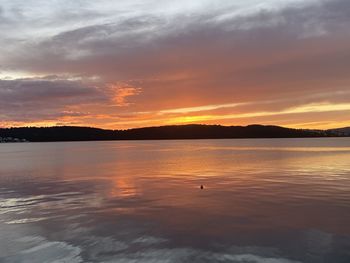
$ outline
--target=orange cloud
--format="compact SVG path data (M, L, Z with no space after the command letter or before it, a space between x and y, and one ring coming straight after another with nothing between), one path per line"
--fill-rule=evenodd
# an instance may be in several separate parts
M116 103L113 105L121 107L129 106L130 104L131 103L127 101L127 98L133 96L137 95L141 93L141 88L117 84L111 84L107 86L114 92L113 101Z

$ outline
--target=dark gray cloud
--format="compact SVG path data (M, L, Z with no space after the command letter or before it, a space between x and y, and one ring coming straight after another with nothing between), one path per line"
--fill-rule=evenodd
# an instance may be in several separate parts
M234 17L223 21L216 21L224 14L220 13L211 13L194 17L177 17L171 24L158 17L144 16L111 23L94 25L63 32L59 34L41 41L31 41L23 43L25 48L10 60L7 64L13 68L50 73L73 72L77 74L96 74L110 78L122 79L155 77L164 74L175 74L181 71L197 71L207 73L212 71L213 78L224 77L215 75L218 71L230 74L237 70L251 69L255 67L259 70L259 66L267 67L272 64L277 65L285 56L284 64L291 63L297 63L301 60L310 59L314 56L325 56L322 50L327 49L335 55L342 56L347 50L348 30L346 26L349 21L350 8L346 1L342 0L335 1L323 1L310 6L292 7L276 11L261 11L249 16ZM321 54L314 54L313 49L319 50ZM313 47L312 41L318 41L317 46ZM315 64L310 66L319 66L319 60ZM287 57L295 54L300 56Z
M84 104L92 104L105 102L109 100L109 96L101 90L93 86L89 86L79 81L74 81L54 79L47 79L27 79L5 80L0 80L0 114L2 117L2 121L8 120L9 121L41 120L52 119L67 116L80 116L85 115L81 112L77 111L69 111L66 107L73 106L78 106Z

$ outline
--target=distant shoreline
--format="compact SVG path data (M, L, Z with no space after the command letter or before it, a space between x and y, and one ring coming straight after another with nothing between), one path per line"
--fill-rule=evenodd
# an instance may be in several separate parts
M97 141L154 140L180 140L221 139L262 139L285 138L312 138L335 137L346 137L350 136L350 128L345 128L326 130L294 129L277 126L255 125L239 126L203 125L197 124L192 124L188 125L182 125L166 126L139 128L124 130L108 130L96 128L68 126L44 127L0 128L0 141L7 143L12 142L49 142L72 141Z
M291 137L287 138L285 137L263 138L225 138L207 139L203 138L197 139L126 139L120 140L116 139L112 140L70 140L62 141L64 140L58 141L34 141L12 142L0 143L0 145L3 144L20 144L31 143L35 144L40 143L66 143L93 142L124 142L122 141L129 142L138 142L145 141L143 142L168 141L195 141L216 140L264 140L269 139L273 140L284 139L334 139L349 138L350 136L330 136L326 137Z

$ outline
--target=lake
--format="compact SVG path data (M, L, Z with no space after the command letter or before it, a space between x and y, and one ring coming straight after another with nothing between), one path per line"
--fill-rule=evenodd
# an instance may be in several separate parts
M307 139L186 140L159 141L56 142L52 143L13 143L0 145L0 262L176 262L315 263L350 263L350 138L313 138Z

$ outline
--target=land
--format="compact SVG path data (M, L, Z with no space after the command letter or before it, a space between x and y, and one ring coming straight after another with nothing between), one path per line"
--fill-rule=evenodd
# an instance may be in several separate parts
M21 142L28 142L24 139L22 139L10 137L0 137L0 143L6 143Z
M344 128L328 130L293 129L276 126L252 125L246 126L236 126L204 125L194 124L192 125L180 125L139 128L124 130L110 130L87 127L61 126L53 127L32 127L10 128L0 128L0 142L38 142L61 141L95 141L106 140L153 140L176 139L217 139L240 138L297 138L320 137L331 137L350 136L350 128Z

